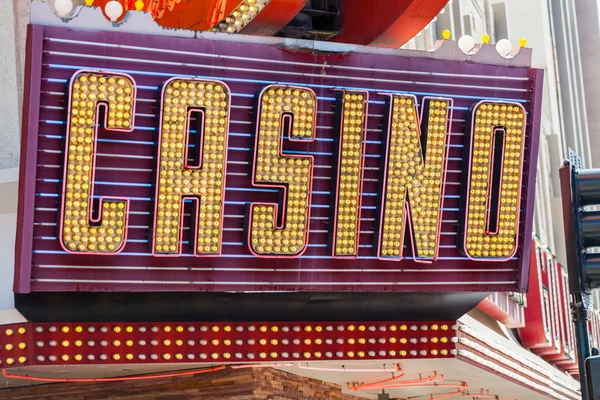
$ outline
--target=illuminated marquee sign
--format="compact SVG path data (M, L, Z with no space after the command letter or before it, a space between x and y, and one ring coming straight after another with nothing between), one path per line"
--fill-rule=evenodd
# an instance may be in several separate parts
M183 202L187 199L194 201L196 208L192 216L191 237L195 237L193 251L196 256L218 256L222 249L222 225L224 210L230 89L221 82L174 78L165 83L161 97L156 188L152 251L155 256L181 255L183 232ZM415 96L391 95L387 145L384 170L378 256L398 260L402 258L406 221L410 220L414 257L419 260L435 260L439 247L448 129L452 121L449 112L450 98L426 99L422 107L426 117L419 116ZM314 157L283 155L283 138L293 141L315 141L317 102L315 92L307 88L270 84L260 94L252 180L253 186L281 188L283 204L251 203L246 224L249 250L258 257L295 257L303 254L308 244ZM116 254L125 248L129 205L128 198L99 199L99 218L91 218L98 115L98 109L106 106L104 129L128 132L134 129L135 83L130 76L84 70L76 72L70 84L69 114L60 237L63 248L69 253ZM474 106L474 145L471 172L467 186L464 253L470 257L504 260L515 253L518 236L516 229L520 204L519 193L526 113L519 104L485 101ZM368 94L344 93L334 219L335 234L333 256L358 256L360 206L364 139L364 118ZM190 165L190 120L193 113L199 114L200 119L195 140L201 159L197 165ZM499 201L493 202L494 171L498 172ZM505 132L514 134L502 139L498 147L493 142ZM495 153L503 154L496 163Z
M407 57L362 54L363 61L344 56L321 55L309 62L303 52L291 53L272 45L152 37L150 48L145 37L81 31L75 39L64 29L34 26L29 33L32 46L29 102L24 157L17 290L284 290L380 290L407 290L430 285L432 290L521 290L527 282L521 275L529 256L532 196L529 191L536 160L538 71L522 67L502 67L420 59L418 71ZM416 87L404 78L427 71L430 76ZM441 272L424 279L422 268ZM448 63L456 65L456 73L444 72ZM315 83L314 70L322 77Z

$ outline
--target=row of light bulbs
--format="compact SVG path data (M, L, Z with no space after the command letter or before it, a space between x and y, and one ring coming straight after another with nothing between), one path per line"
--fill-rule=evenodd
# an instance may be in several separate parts
M224 32L233 33L239 31L255 18L264 6L270 2L270 0L244 0L230 15L225 18L217 25L213 29L214 32ZM111 0L104 5L104 12L112 22L116 22L124 14L124 7L118 0ZM62 18L68 18L74 11L76 7L73 0L55 0L53 5L56 15ZM138 11L143 10L145 5L143 0L137 0L134 5ZM95 0L84 0L87 6L92 6Z
M212 28L213 32L222 32L233 33L238 32L242 29L257 16L264 6L268 4L271 0L244 0L237 8L232 11L230 15L225 18L217 25Z
M297 338L293 339L270 339L262 338L258 340L252 339L248 339L245 343L240 339L234 340L226 339L222 341L213 338L210 342L205 339L198 340L198 344L202 346L217 346L221 345L228 346L236 345L241 346L245 344L252 346L258 344L264 346L268 344L275 346L280 344L286 346L291 344L298 345L334 345L334 340L329 338L325 339L317 338L315 339L305 338L301 340ZM371 344L384 344L389 343L394 344L398 343L402 344L435 343L448 343L448 337L434 337L430 338L424 337L407 339L403 338L397 339L396 337L382 338L377 339L373 338L347 338L349 339L337 338L335 341L336 344L342 345L346 343L352 345L358 344L362 345ZM142 339L137 341L138 346L145 346L149 343L152 347L162 345L168 347L174 345L180 347L186 344L189 346L195 346L197 341L190 339L185 342L180 339L173 341L169 339L165 339L161 341L154 339L149 341ZM106 347L110 344L115 347L119 347L123 344L128 347L133 347L136 343L132 340L126 340L123 342L117 339L110 342L107 340L102 340L98 342L100 346ZM80 347L84 345L83 340L76 340L71 343L69 340L62 340L59 344L63 347L68 347L72 344L76 347ZM57 347L59 343L57 340L50 340L47 344L51 347ZM89 340L84 343L90 347L96 346L96 341ZM10 351L14 349L14 345L10 343L5 345L5 350ZM18 344L18 348L22 350L26 348L26 343L22 342ZM45 346L44 341L37 341L36 345L41 348Z
M374 332L378 330L384 332L388 330L394 332L398 330L403 331L417 331L419 330L426 331L430 330L435 331L440 330L445 331L449 330L448 324L435 324L429 325L423 324L419 326L403 324L386 326L387 325L351 325L339 325L335 327L332 325L327 325L323 326L319 325L314 326L308 325L301 327L296 325L292 327L274 325L269 327L265 325L257 326L251 325L246 327L239 325L234 328L229 325L222 327L215 325L211 327L206 325L202 325L197 329L202 332L212 331L216 333L221 331L228 332L236 331L241 333L245 330L252 332L258 331L265 333L269 331L274 332L299 332L303 331L308 332L320 332L324 331L331 332L335 330L340 331L369 331ZM187 329L188 332L196 332L196 327L192 325L185 327L181 325L174 326L166 325L161 328L166 334L174 331L181 333ZM71 332L71 327L66 325L59 327L52 325L46 328L48 332L53 333L60 331L65 334ZM133 333L135 329L133 326L122 327L117 325L112 328L113 333ZM152 326L148 328L145 326L138 326L137 331L144 333L148 331L156 333L162 330L157 326ZM85 330L83 326L79 325L72 329L77 333L81 333ZM36 333L44 333L45 327L40 325L35 327ZM110 328L106 326L101 326L98 330L103 333L109 332ZM88 326L86 330L90 333L96 332L96 327L92 326ZM9 336L15 332L11 329L7 329L5 333ZM26 331L25 328L19 328L18 332L23 335Z
M112 0L107 2L104 8L104 11L111 21L115 22L123 15L124 9L122 5L118 0ZM75 7L73 0L55 0L54 4L54 8L55 12L59 17L64 18L68 17L74 11ZM90 5L93 4L93 0L86 0L86 5ZM143 2L142 5L143 8Z
M473 54L476 43L474 38L470 35L462 35L458 41L458 47L466 54ZM496 50L503 58L509 58L513 50L512 43L507 39L500 39L495 46ZM483 44L488 44L491 38L488 34L484 34L481 38ZM450 31L446 29L442 33L443 38L446 40L450 39L451 35ZM524 38L520 38L519 43L520 47L525 47L527 40ZM422 30L415 36L420 36L424 30L431 27L431 23ZM446 12L446 5L439 13L440 16ZM452 0L450 0L447 5L448 6L452 5ZM436 16L432 21L434 24L437 20Z
M466 54L472 54L476 44L474 38L469 35L464 35L459 38L458 43L458 47ZM496 50L498 54L505 58L509 57L513 49L512 43L507 39L500 39L495 45ZM482 36L482 43L487 44L491 38L486 34ZM522 48L526 45L526 40L522 37L519 42ZM448 30L448 38L450 34Z
M161 326L131 325L96 326L72 325L38 325L33 328L37 334L51 334L50 340L45 341L39 340L35 341L36 348L48 348L35 356L38 362L99 361L141 361L150 360L159 361L182 360L241 360L308 359L399 357L428 357L447 356L454 353L451 347L454 340L449 337L419 337L339 338L268 338L240 340L240 339L185 340L174 338L129 339L127 334L151 332L161 334L192 332L198 331L224 334L230 332L252 332L267 334L281 332L301 333L351 332L358 334L362 332L418 332L437 331L441 334L451 329L448 324L402 324L370 325L364 324L328 325L236 325L165 325ZM260 345L264 346L289 345L299 346L304 345L385 345L422 345L429 343L440 347L432 349L396 349L380 350L358 349L330 351L326 348L319 351L280 352L271 350L245 353L237 352L213 352L209 351L197 353L187 352L147 352L149 353L118 352L118 348L126 349L135 345L144 346L171 346L175 349L184 345L193 346L197 344L204 346ZM7 337L15 337L15 343L6 343L1 350L11 355L3 360L7 365L27 363L27 357L18 352L27 348L27 342L18 339L18 335L25 335L28 330L24 327L7 328L3 333ZM97 354L66 353L67 348L77 349L84 347L113 348L113 352L102 352ZM121 338L108 340L104 335L95 340L79 339L77 335L86 333L115 334L125 334ZM57 334L75 335L74 339L70 337L61 339ZM53 352L53 348L66 350Z
M301 353L297 352L284 352L280 353L274 352L246 353L199 353L197 356L193 353L187 353L184 358L184 353L163 353L160 355L155 353L145 354L138 354L137 358L142 361L149 360L160 360L169 361L173 359L178 360L188 359L193 361L197 357L202 360L225 360L236 359L240 360L247 359L251 360L258 359L276 359L280 358L287 359L291 358L296 359L305 359L336 358L395 357L399 356L404 357L410 356L413 357L442 356L446 356L454 353L446 349L439 350L433 349L429 351L425 350L409 350L369 351L324 352L305 352ZM55 354L47 356L39 355L35 358L40 362L44 362L47 360L51 362L61 361L66 362L70 360L71 356L67 354L63 354L59 357ZM132 361L135 357L133 353L126 353L122 355L118 353L113 353L109 358L115 361L127 360ZM78 361L83 361L83 354L77 354L73 356L73 360ZM109 359L108 354L100 354L97 358L100 360L105 361ZM86 357L90 362L96 360L96 356L89 353ZM17 359L19 363L23 363L28 360L24 356ZM7 358L6 362L9 364L15 363L15 358Z

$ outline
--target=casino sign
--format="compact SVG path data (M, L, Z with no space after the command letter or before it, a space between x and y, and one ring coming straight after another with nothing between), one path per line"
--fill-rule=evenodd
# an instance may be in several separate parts
M252 40L190 39L67 29L35 25L29 31L26 120L23 142L16 276L16 292L83 291L521 291L527 287L538 136L540 71L526 67L508 67L403 56L397 49L374 52L358 47L347 53L329 53Z

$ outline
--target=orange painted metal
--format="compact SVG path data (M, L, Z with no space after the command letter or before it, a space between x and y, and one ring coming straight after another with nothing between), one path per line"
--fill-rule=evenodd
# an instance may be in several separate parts
M157 23L166 28L204 31L209 30L234 11L241 4L242 0L142 0L144 5L141 11L150 12ZM275 34L292 20L306 4L308 0L271 0L261 11L241 32L247 34L270 36ZM128 11L136 11L135 4L136 0L118 0L124 7L123 15L116 21L121 21ZM101 8L103 13L105 5L111 0L95 0L92 6Z
M342 33L333 40L338 42L396 48L401 46L407 42L425 27L443 8L449 2L447 0L341 0Z
M210 30L215 24L211 23L222 15L225 17L232 13L240 4L243 0L221 0L221 2L216 2L208 0L183 0L173 11L165 13L164 17L154 19L158 24L166 28L181 29L186 29L202 31Z

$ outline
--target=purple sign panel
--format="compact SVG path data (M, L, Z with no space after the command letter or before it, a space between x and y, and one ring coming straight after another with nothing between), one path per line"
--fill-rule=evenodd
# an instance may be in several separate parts
M29 33L15 291L49 291L520 291L527 285L540 114L541 71L524 67L509 67L423 58L424 54L372 54L368 51L323 54L269 44L235 42L234 36L227 40L190 39L31 26Z

